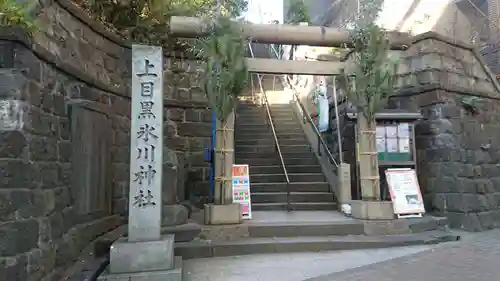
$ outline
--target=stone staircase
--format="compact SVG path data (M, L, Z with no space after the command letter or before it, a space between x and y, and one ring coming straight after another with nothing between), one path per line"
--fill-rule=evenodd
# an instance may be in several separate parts
M261 106L250 102L241 102L236 109L235 134L235 164L250 164L250 172L252 209L256 211L287 210L287 183L271 127L269 123L265 106ZM291 209L296 211L303 210L336 210L335 198L318 162L304 134L300 125L289 104L271 105L271 113L280 147L289 179Z
M175 255L187 259L263 254L349 250L435 244L450 241L456 241L460 238L447 230L447 219L443 218L426 217L413 219L401 219L390 221L364 221L348 218L338 212L333 211L336 207L335 198L316 158L309 146L300 124L289 105L273 105L271 109L278 139L290 181L292 212L284 212L287 208L286 180L275 145L272 130L269 124L265 107L246 102L239 104L236 111L235 140L235 161L239 164L250 164L250 171L252 210L252 219L235 225L204 225L204 212L193 213L189 224L168 229L163 229L163 233L176 233Z

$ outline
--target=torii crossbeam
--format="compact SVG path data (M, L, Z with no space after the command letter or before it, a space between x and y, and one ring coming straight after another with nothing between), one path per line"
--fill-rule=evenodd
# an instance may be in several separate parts
M302 45L332 47L348 47L352 44L348 29L342 29L329 27L311 26L302 26L283 24L266 24L240 23L240 26L246 36L255 43L289 45ZM170 21L170 31L174 36L191 38L201 36L208 35L208 31L207 24L200 18L173 16ZM388 36L393 50L405 50L410 40L410 36L408 33L396 32L388 32Z
M328 27L308 26L302 26L282 24L265 24L239 23L240 27L245 35L255 43L290 45L303 45L329 47L350 47L351 41L349 30ZM319 75L323 76L332 75L338 75L344 67L344 63L337 61L298 61L273 59L247 58L247 65L250 72L265 74ZM170 30L172 35L179 37L183 37L190 38L209 35L209 30L207 24L200 18L173 16L170 21ZM397 50L405 50L410 38L409 33L394 32L389 32L388 34L392 49Z

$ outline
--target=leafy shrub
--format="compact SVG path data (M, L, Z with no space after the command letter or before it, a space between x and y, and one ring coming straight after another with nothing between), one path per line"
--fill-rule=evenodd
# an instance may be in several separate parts
M28 31L32 31L36 28L34 18L30 15L31 5L37 5L32 2L28 2L20 3L15 0L0 0L0 27L16 26L20 26Z

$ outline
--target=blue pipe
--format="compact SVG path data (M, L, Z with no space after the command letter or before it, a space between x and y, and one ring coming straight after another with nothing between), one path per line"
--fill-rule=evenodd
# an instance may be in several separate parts
M215 159L214 158L215 154L216 136L216 112L212 110L212 130L211 143L210 152L211 156L210 163L211 163L210 170L210 176L209 178L210 190L209 194L211 199L216 199L214 198L215 188L215 162L214 164Z

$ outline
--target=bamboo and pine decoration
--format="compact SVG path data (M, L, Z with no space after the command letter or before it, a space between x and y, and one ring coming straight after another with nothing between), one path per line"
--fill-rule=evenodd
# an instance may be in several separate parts
M376 141L376 125L375 114L386 105L389 98L395 91L396 73L396 64L391 61L388 56L390 48L390 44L384 29L371 23L355 29L352 35L354 47L352 51L353 69L348 72L342 71L339 79L339 85L350 101L356 106L358 114L357 121L357 131L359 143L359 157L360 173L361 195L363 200L380 200L380 189L378 155Z
M206 62L204 82L204 89L212 110L216 115L216 145L214 154L215 160L215 186L214 199L216 204L232 204L232 166L234 162L234 110L238 97L246 87L249 75L245 61L245 57L247 49L247 40L243 35L241 31L237 29L231 20L225 17L218 17L211 28L211 36L198 40L197 48L198 55Z

